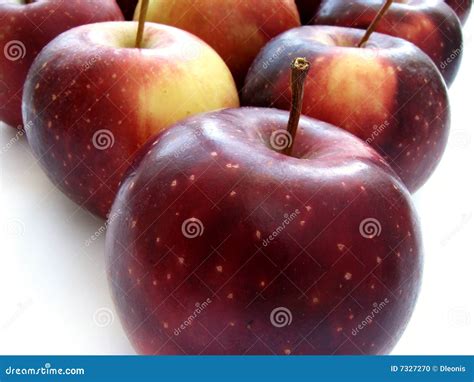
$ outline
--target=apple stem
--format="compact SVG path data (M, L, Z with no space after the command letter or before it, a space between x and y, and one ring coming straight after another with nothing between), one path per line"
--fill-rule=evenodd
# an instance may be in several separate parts
M362 47L369 39L371 35L375 30L378 24L382 18L386 13L392 4L394 0L386 0L382 7L380 9L375 17L367 29L364 35L358 44L357 47Z
M135 47L137 48L141 48L143 38L145 23L147 12L148 10L149 0L142 0L141 4L140 13L139 17L137 34Z
M291 107L287 130L291 137L289 144L284 150L284 154L290 156L291 154L297 131L302 110L304 90L304 84L310 68L310 64L306 58L299 57L293 60L291 66L291 82L292 96Z

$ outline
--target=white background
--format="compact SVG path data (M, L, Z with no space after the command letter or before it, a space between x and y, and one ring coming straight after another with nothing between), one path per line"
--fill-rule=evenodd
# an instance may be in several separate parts
M104 267L104 235L88 246L85 241L105 223L76 206L53 187L36 163L24 138L17 140L15 130L0 123L1 202L0 207L0 354L134 354L117 318L109 294ZM425 251L425 267L422 291L414 314L404 335L392 354L474 354L474 253L472 243L474 232L474 154L473 131L474 98L473 94L474 76L474 14L465 28L465 47L462 67L450 91L452 110L452 129L449 144L442 162L431 179L414 197L423 227Z

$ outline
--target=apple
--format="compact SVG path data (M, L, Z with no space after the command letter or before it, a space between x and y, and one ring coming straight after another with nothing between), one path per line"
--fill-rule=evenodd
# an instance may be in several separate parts
M169 26L147 23L140 44L136 49L137 22L108 22L82 26L63 33L44 48L35 61L26 80L23 102L23 116L28 128L26 133L33 152L52 182L73 200L97 215L105 217L108 213L123 174L133 155L149 137L188 116L217 109L239 106L237 91L229 69L215 51L201 40L187 32Z
M230 68L238 87L242 86L249 67L260 50L266 43L279 34L294 27L301 26L297 8L293 0L278 0L253 2L243 1L238 2L217 0L155 0L150 3L147 20L180 28L194 34L204 40L218 52Z
M21 104L23 86L29 69L34 59L45 45L61 33L74 27L85 24L103 21L119 21L124 19L114 0L92 1L93 0L80 1L76 0L72 1L36 0L31 1L17 0L1 0L0 5L0 45L3 54L0 54L0 120L14 127L22 128Z
M286 61L290 58L303 55L312 63L304 99L303 114L316 118L343 128L371 144L391 165L412 192L421 187L433 172L441 158L447 142L450 122L450 110L446 85L434 64L420 49L405 40L382 34L374 33L362 47L358 48L358 44L366 34L357 29L329 26L304 26L284 33L271 41L261 52L250 69L242 95L242 104L247 105L288 109L290 97L288 83L289 71Z
M472 5L472 0L444 0L457 14L463 24L465 23L469 15Z
M377 26L376 31L405 39L415 44L429 56L437 66L449 86L454 81L461 62L463 41L462 34L462 26L456 14L447 4L440 0L436 1L428 0L406 0L393 3ZM349 7L346 0L323 0L321 6L313 19L314 24L350 27L366 29L374 18L384 1L385 0L354 0Z
M160 355L171 354L384 354L389 352L400 337L412 313L420 285L422 258L419 225L407 190L383 158L361 140L337 127L306 117L299 121L284 111L261 108L240 108L207 113L181 121L145 145L126 175L113 206L106 241L106 262L111 291L124 328L137 353ZM295 134L290 134L290 125L298 127Z
M134 15L134 13L138 3L138 0L117 0L117 2L123 13L126 20L132 20Z
M322 0L295 0L296 4L298 8L301 20L303 24L307 24L310 23L320 6Z

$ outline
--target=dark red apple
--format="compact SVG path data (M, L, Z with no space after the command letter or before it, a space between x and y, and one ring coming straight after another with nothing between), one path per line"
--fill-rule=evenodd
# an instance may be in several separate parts
M288 83L290 72L287 63L288 58L304 55L312 64L307 83L302 113L344 128L371 144L389 163L399 175L411 191L415 191L424 184L438 164L446 146L450 122L450 110L446 86L439 72L427 55L411 43L391 36L374 33L362 48L356 48L364 33L358 29L327 26L307 26L291 30L272 40L261 52L250 69L242 95L244 105L275 107L288 110L291 98Z
M138 3L138 0L117 0L117 2L123 13L126 20L133 20L134 13Z
M289 113L273 109L241 108L200 115L178 123L145 146L123 182L111 213L115 217L108 228L106 244L108 274L113 295L123 326L138 354L387 354L400 337L412 313L419 287L422 262L419 226L408 192L397 176L380 156L361 140L338 128L306 117L300 121L291 157L280 153L290 141L286 128Z
M79 25L104 21L119 21L124 19L114 0L70 0L66 1L50 0L32 0L28 2L21 0L1 0L0 5L0 45L3 54L0 54L0 120L12 126L22 128L21 102L22 98L22 91L27 73L33 61L44 46L54 38L63 32Z
M322 1L323 0L295 0L296 4L298 8L302 23L306 24L310 23L312 19L318 10Z
M462 23L465 23L469 15L472 5L472 0L444 0L457 14L460 19Z
M35 61L26 80L23 104L24 120L28 127L26 134L33 152L52 182L74 201L95 214L105 217L110 209L123 174L135 153L149 137L188 116L207 111L229 107L238 107L239 103L237 91L229 69L215 51L201 40L187 32L171 27L152 23L146 24L141 49L136 48L137 22L109 22L86 25L65 32L45 47Z
M462 56L462 27L456 14L449 6L442 1L422 0L407 0L394 2L388 10L377 26L375 31L402 38L415 44L431 58L441 72L448 86L454 81L460 65ZM346 0L324 0L320 8L313 20L313 24L340 26L367 29L385 0L354 0L349 7Z

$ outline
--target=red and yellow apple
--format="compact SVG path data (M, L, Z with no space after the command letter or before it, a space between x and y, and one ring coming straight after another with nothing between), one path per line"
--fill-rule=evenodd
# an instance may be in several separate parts
M76 26L103 21L119 21L124 19L114 0L71 0L65 1L45 0L41 1L35 0L28 1L22 0L1 0L0 5L0 46L2 50L0 57L0 120L14 127L21 128L22 124L21 106L23 86L29 69L34 59L45 45L61 33Z
M45 47L33 64L26 82L23 101L23 113L28 140L34 153L50 179L73 200L90 211L103 217L108 213L122 177L134 154L148 138L183 118L206 111L239 106L238 94L230 71L216 52L201 40L187 32L168 26L151 23L146 24L141 49L135 48L137 22L110 22L87 25L73 29L61 35Z
M312 64L306 85L303 108L303 114L340 126L371 144L391 165L412 192L422 186L433 172L440 160L446 146L450 123L450 110L446 85L440 73L428 56L410 42L387 35L374 33L362 48L356 47L364 34L363 30L330 26L306 26L291 30L272 40L261 52L250 69L242 95L242 104L288 109L291 97L289 85L290 70L288 64L289 59L304 55Z
M192 33L204 40L218 52L230 68L238 87L242 85L250 65L262 47L274 37L283 32L294 27L300 26L300 20L294 0L255 0L247 1L221 0L151 0L146 20L174 26ZM138 10L135 15L136 20L138 16Z
M456 14L446 3L440 0L435 1L427 0L406 0L394 2L377 25L376 31L382 33L402 38L415 44L431 58L441 72L448 86L454 81L461 63L463 43L462 27ZM367 29L377 13L386 0L353 0L349 6L347 0L323 0L321 6L313 19L313 24L340 26Z

